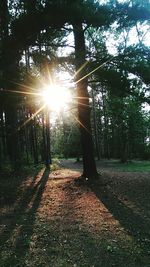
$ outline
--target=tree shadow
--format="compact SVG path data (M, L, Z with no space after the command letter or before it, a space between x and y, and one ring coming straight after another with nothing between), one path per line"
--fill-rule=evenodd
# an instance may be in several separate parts
M42 196L46 186L47 180L50 176L48 170L38 177L34 177L30 185L26 189L22 198L18 203L10 219L10 223L5 230L7 230L0 235L0 243L5 244L1 249L6 249L12 252L5 257L3 255L3 262L0 262L0 266L5 267L13 266L17 267L24 266L51 266L58 267L63 266L67 267L74 266L83 266L87 267L91 266L98 267L106 267L119 266L124 267L128 266L137 267L147 266L147 258L143 260L143 255L129 254L119 242L113 249L111 240L104 237L102 231L100 236L96 237L94 232L90 230L88 222L83 221L84 217L77 217L76 208L78 198L83 194L91 192L87 186L80 186L72 181L72 179L58 185L60 192L61 190L62 199L58 202L59 208L54 215L50 216L47 222L44 214L44 220L39 220L37 216L37 211L41 202ZM91 188L96 195L104 204L114 216L131 235L138 240L137 233L139 225L135 230L132 220L136 220L139 215L135 213L121 202L116 194L114 194L109 186L103 188L93 184ZM37 239L34 245L35 251L32 251L32 242L35 235ZM16 231L14 241L9 242ZM57 184L57 179L56 181L54 191L56 194ZM138 223L138 224L142 224L142 217ZM53 185L47 188L53 190ZM49 201L53 202L53 198ZM111 247L113 251L109 251ZM48 206L49 208L53 206ZM146 237L147 232L145 232Z
M64 195L64 199L61 205L62 212L63 216L60 219L59 225L61 225L59 237L60 243L64 244L63 245L60 252L61 257L64 258L64 263L67 264L62 266L92 266L99 267L101 266L106 267L104 261L104 257L101 256L106 248L107 244L101 244L99 247L95 239L85 226L81 226L80 223L82 224L82 219L77 217L75 210L77 209L75 207L77 199L81 194L86 192L86 188L80 188L78 194L74 190L74 186L72 181L68 181L63 188ZM60 260L58 255L58 266L60 266ZM107 264L107 267L111 266Z
M118 193L113 191L111 187L109 185L105 186L98 186L93 184L89 186L98 198L105 206L114 217L117 221L118 220L121 225L132 238L143 247L144 250L149 249L150 235L150 220L147 216L143 216L143 212L142 215L139 210L136 210L133 205L133 207L128 206L128 204L121 199Z
M63 249L67 255L71 256L72 260L72 266L87 266L102 267L123 266L121 267L130 266L145 266L147 259L143 259L142 256L135 253L134 255L127 252L124 247L121 243L113 244L112 240L106 237L102 230L100 235L96 235L89 227L88 222L84 221L83 224L84 217L78 218L75 212L76 208L75 209L76 202L78 197L83 194L87 194L89 189L88 187L75 184L78 188L79 186L81 191L76 194L76 189L74 193L71 183L72 182L68 182L64 189L65 196L64 201L62 207L64 216L62 225L63 229L61 232L62 233L61 242L65 241ZM106 202L104 199L108 197L105 192L102 191L99 196L103 203L106 204ZM69 225L67 220L65 224L65 219L69 217ZM94 189L94 193L98 196L98 195ZM114 203L112 201L112 206L114 207ZM69 265L63 265L66 266L71 266ZM111 201L114 199L109 199ZM118 207L118 201L117 204Z
M49 171L45 170L39 180L36 180L40 177L33 177L33 179L31 183L28 188L27 187L22 198L18 203L15 208L12 214L8 214L8 219L6 214L4 219L7 223L8 222L5 226L4 231L1 233L0 238L0 243L2 246L2 250L8 243L11 247L12 252L13 250L13 254L5 260L4 266L7 266L10 262L16 266L17 255L18 256L20 260L24 258L25 254L27 253L29 249L30 243L29 241L31 237L33 232L33 228L36 217L36 212L40 204L42 196L49 176ZM13 238L14 232L16 232L16 236ZM14 238L13 242L12 241Z
M1 178L0 181L0 188L1 186L0 195L0 208L2 208L5 206L12 206L16 201L19 196L21 189L22 184L28 180L29 179L29 175L24 171L23 170L21 174L12 172L4 172L4 171L0 173ZM33 177L32 184L34 183L36 179L39 172L39 168L38 170L36 169L33 174Z

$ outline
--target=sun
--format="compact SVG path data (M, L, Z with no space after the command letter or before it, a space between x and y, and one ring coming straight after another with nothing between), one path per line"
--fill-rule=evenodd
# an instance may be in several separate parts
M52 111L56 112L60 112L62 109L66 109L68 106L71 100L71 94L69 89L55 84L53 85L48 85L44 86L44 87L41 94L44 104Z

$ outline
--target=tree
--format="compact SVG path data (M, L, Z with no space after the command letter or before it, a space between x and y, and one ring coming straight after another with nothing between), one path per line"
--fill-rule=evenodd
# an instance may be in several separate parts
M75 45L76 67L76 72L78 73L76 76L77 87L78 109L78 117L81 135L81 140L83 151L83 176L86 178L90 179L97 178L97 173L96 166L93 153L92 136L90 120L90 111L89 100L89 96L87 88L87 80L86 78L82 79L82 77L84 77L85 72L79 72L79 70L85 63L85 46L84 33L81 22L78 23L73 26L74 31Z
M2 12L1 16L2 20L1 27L1 68L3 80L2 79L3 89L10 90L15 90L15 86L13 82L17 79L19 69L18 68L19 59L20 55L19 56L19 51L9 45L9 23L10 23L9 19L9 15L8 4L6 0L1 2L1 12ZM18 138L17 123L17 116L16 103L17 99L9 94L6 94L8 95L4 97L5 113L6 130L7 134L6 136L7 148L10 159L14 166L14 168L18 168L19 154Z
M104 144L105 155L109 156L111 144L110 139L113 130L111 126L113 122L109 112L108 102L114 97L119 98L120 105L122 108L122 117L120 114L120 123L122 130L122 136L126 141L126 128L124 124L124 113L126 122L126 111L125 104L128 96L135 93L130 78L130 74L135 74L147 87L149 84L149 49L145 47L141 44L142 37L139 31L139 26L144 24L149 19L150 15L148 8L149 5L147 1L138 2L132 1L127 1L120 3L113 1L107 1L103 5L96 1L86 1L82 0L72 1L68 0L46 1L19 1L15 1L16 9L7 5L7 1L3 1L2 12L1 46L2 62L1 69L3 73L4 80L2 88L16 90L16 86L7 81L23 82L20 65L20 60L24 53L28 62L26 69L28 73L34 71L30 65L30 58L35 59L37 66L39 54L41 59L45 59L56 64L66 60L67 64L71 64L73 69L75 62L76 76L76 84L78 96L77 100L78 104L78 118L82 141L83 151L83 176L88 178L97 177L97 174L93 152L92 138L90 120L91 114L89 96L88 85L93 83L93 88L99 86L104 109L99 108L99 104L97 100L97 110L100 115L96 117L101 120L99 133L103 135L102 140ZM19 156L19 151L14 153L13 146L20 148L18 131L14 131L14 143L12 143L9 132L13 133L14 125L16 129L20 120L19 116L21 109L19 106L20 98L11 96L7 97L7 104L0 113L5 115L5 123L7 127L7 141L9 149L10 158L15 162ZM75 47L75 53L66 58L58 58L56 47L66 45L65 41L60 43L60 39L66 35L68 29L73 31ZM108 46L107 38L108 34L112 34L116 38L125 34L125 38L120 41L116 49L117 53L115 57L111 55ZM138 37L140 41L140 45L136 46L129 46L127 41L130 29L137 28ZM148 96L142 91L140 96L142 101L148 100ZM28 118L28 110L23 119ZM39 65L38 76L40 72L40 67ZM89 41L90 37L93 45ZM10 113L13 109L13 114Z

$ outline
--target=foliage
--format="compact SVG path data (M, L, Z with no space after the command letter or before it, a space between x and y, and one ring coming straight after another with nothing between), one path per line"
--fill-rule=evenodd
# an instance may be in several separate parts
M0 37L0 122L0 145L1 151L0 155L1 167L9 158L13 168L17 168L26 162L30 164L33 160L35 164L50 159L50 155L46 155L49 137L45 126L46 116L40 113L33 119L34 114L39 107L37 98L29 95L32 87L37 91L38 86L42 86L43 73L49 68L53 75L57 77L58 67L74 75L76 62L75 44L71 46L71 52L66 52L66 48L70 47L70 39L75 27L79 25L83 26L82 33L87 50L81 51L88 63L77 75L85 75L89 86L89 93L91 98L92 114L91 118L95 152L101 157L111 157L120 158L124 161L133 158L144 158L149 159L150 155L148 140L149 128L149 113L143 111L143 104L149 103L149 48L145 40L148 35L150 14L149 9L149 1L126 1L122 2L112 1L99 2L90 0L86 1L81 0L75 1L62 0L53 1L45 0L21 1L23 0L9 1L5 0L1 2L0 10L1 14ZM56 124L51 126L51 154L68 157L77 157L85 152L81 148L80 134L71 117L66 121L65 117ZM11 93L18 90L21 94ZM131 35L135 36L133 43ZM86 114L90 114L87 107ZM27 94L23 95L24 90Z
M69 117L65 117L59 120L57 120L57 124L51 129L51 133L53 141L52 146L52 155L58 155L61 157L69 158L72 157L80 157L81 155L81 146L80 135L76 124L73 120L73 117L71 116Z

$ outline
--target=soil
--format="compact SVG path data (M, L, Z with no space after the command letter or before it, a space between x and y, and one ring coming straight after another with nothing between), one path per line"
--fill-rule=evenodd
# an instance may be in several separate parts
M1 205L1 212L0 235L1 254L0 267L13 266L33 266L72 267L106 267L114 266L122 267L126 266L135 267L150 267L150 173L138 173L120 172L109 169L101 169L99 180L89 185L88 181L84 183L80 183L78 179L81 174L83 164L65 161L61 161L61 170L57 170L50 173L43 169L35 176L30 176L20 182L17 191L11 200L5 196Z

